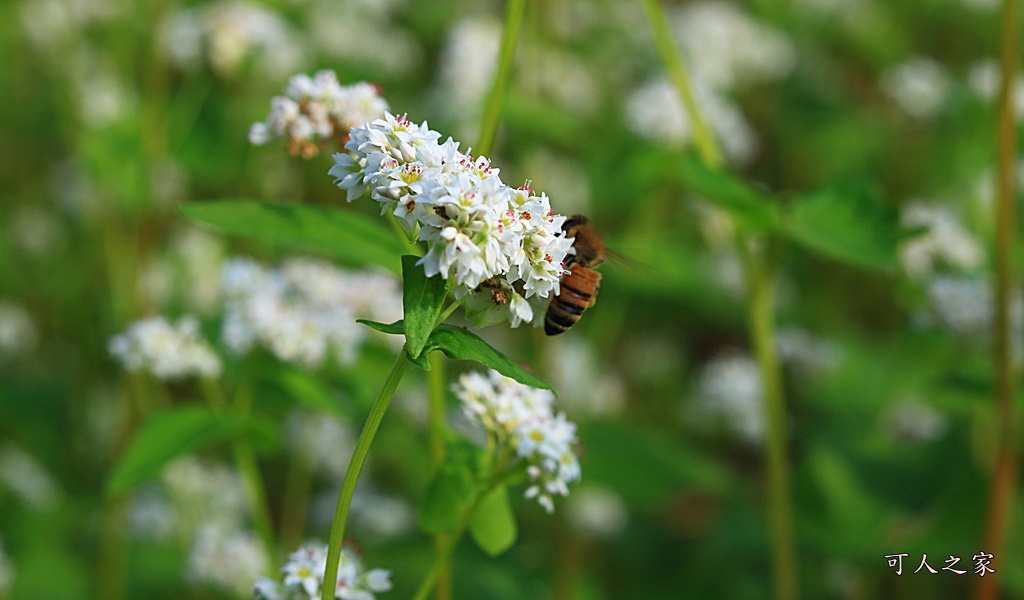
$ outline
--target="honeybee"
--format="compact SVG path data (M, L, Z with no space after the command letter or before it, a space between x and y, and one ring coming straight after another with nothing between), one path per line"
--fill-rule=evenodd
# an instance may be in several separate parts
M584 311L594 305L600 285L601 275L592 269L604 262L606 255L606 248L602 237L583 215L575 215L565 221L562 228L566 236L574 238L573 247L576 253L567 257L566 270L561 277L559 294L553 298L548 307L545 318L545 334L556 335L566 331L579 321Z

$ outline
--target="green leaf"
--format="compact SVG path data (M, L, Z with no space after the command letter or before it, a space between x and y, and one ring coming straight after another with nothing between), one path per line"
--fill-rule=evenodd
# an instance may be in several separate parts
M498 486L485 496L475 510L470 526L470 533L480 548L490 556L498 556L512 546L516 540L517 534L517 526L508 495L508 489L504 486Z
M246 418L236 415L219 415L202 406L182 406L154 414L145 421L120 459L107 483L107 493L112 494L122 493L158 474L162 468L176 458L196 449L230 438L249 427Z
M465 329L448 325L442 324L430 334L423 351L418 359L412 360L417 365L429 370L429 363L424 366L428 354L435 350L440 350L450 358L458 360L473 360L519 382L537 388L555 391L547 382L529 372L497 350L492 347L479 337ZM386 324L365 320L357 321L383 333L396 334L403 333L403 321L398 321L391 324Z
M749 228L757 230L772 230L778 226L778 213L776 205L770 195L760 192L736 176L725 171L712 169L704 165L696 156L686 155L680 160L678 173L685 186L708 201L728 211Z
M449 452L435 474L419 507L419 520L421 529L427 533L433 534L454 531L459 527L463 514L470 504L474 489L474 465L469 454L462 452Z
M182 206L182 212L191 219L217 227L229 233L262 239L288 247L316 251L352 264L376 264L398 273L401 255L408 253L409 248L379 220L352 211L305 205L241 200L221 200L189 203Z
M285 367L270 374L270 381L281 389L288 397L312 409L332 413L338 413L340 408L332 389L319 378L310 373L293 368Z
M669 497L689 487L717 493L726 493L729 485L728 473L710 457L680 440L668 437L652 429L630 423L596 423L581 429L579 436L587 446L585 476L587 480L603 484L617 490L629 504L646 507L656 506Z
M403 283L403 301L406 344L406 350L412 360L419 358L442 310L447 291L444 280L440 277L427 277L423 268L416 265L419 257L407 255L402 257Z
M895 210L883 204L870 186L859 180L846 180L796 198L787 212L784 231L789 237L807 248L842 262L873 269L887 270L896 267L898 246L903 234Z

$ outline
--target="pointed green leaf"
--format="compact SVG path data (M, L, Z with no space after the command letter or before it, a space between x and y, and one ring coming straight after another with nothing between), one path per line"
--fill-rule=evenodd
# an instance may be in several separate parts
M440 350L450 358L460 360L472 360L480 363L502 374L528 386L555 391L552 387L542 379L532 374L497 350L492 347L479 337L465 329L448 325L442 324L432 333L428 344L428 348Z
M190 219L218 227L228 233L263 239L288 247L315 251L354 264L375 264L399 273L400 257L410 249L379 220L352 211L305 205L241 200L216 201L186 203L181 210Z
M440 350L450 358L458 360L473 360L521 383L537 388L555 391L547 382L529 372L474 334L463 328L442 324L430 336L419 359L425 358L432 350ZM403 332L403 321L398 321L391 324L386 324L365 320L357 321L383 333L398 334ZM421 366L420 362L412 361Z
M475 510L470 526L470 533L480 548L489 555L493 557L501 554L513 545L517 536L517 526L508 495L508 489L504 486L498 486L485 496Z
M442 310L447 291L444 280L439 276L427 277L422 267L416 265L419 257L407 255L402 257L403 285L404 328L406 340L406 350L412 359L419 358Z
M855 180L845 180L797 198L787 210L784 231L789 237L807 248L839 261L867 268L885 270L896 267L898 246L903 235L895 209L884 205L871 187L863 182Z
M182 406L154 414L145 421L121 457L107 483L107 491L111 494L122 493L158 474L161 469L176 458L197 449L232 437L248 427L246 418L236 415L219 415L202 406Z
M777 207L770 195L757 190L738 177L728 172L707 167L696 156L686 155L679 162L679 175L685 186L708 201L728 211L746 226L756 230L770 230L776 228L778 223Z

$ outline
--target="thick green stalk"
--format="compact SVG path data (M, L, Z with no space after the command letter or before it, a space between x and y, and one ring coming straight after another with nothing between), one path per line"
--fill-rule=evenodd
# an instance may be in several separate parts
M508 0L503 29L498 66L492 86L489 93L483 114L479 142L473 150L479 156L487 155L492 151L500 117L501 108L515 55L524 14L525 10L526 0Z
M748 331L759 367L764 396L766 423L766 460L768 495L767 509L771 532L775 598L779 600L790 600L798 597L798 573L794 540L789 468L786 445L785 402L775 340L775 297L774 268L770 257L754 256L742 234L738 231L736 245L748 286ZM666 16L658 0L639 0L649 23L661 56L691 120L694 130L694 141L702 159L708 166L719 169L722 165L722 153L697 101L688 72L674 43Z
M432 362L428 377L429 408L428 417L428 443L430 450L432 468L435 473L445 459L445 452L443 436L445 418L445 371L443 358ZM434 596L436 600L448 600L451 596L451 584L450 569L444 569L437 575ZM443 554L447 545L449 536L437 533L434 537L435 559Z
M353 494L370 447L396 389L404 373L408 363L404 348L398 355L379 394L372 407L358 440L344 477L333 520L329 539L327 561L321 595L322 600L333 600L335 592L334 583L337 579L341 550L344 539L345 526Z
M1014 83L1016 79L1019 48L1019 0L1005 0L1003 8L1002 52L1001 63L1002 78L999 106L997 141L998 163L998 197L995 208L996 237L995 252L995 312L993 338L993 359L995 375L996 433L998 453L992 479L982 550L1002 560L1015 482L1015 474L1017 461L1013 401L1015 375L1012 364L1010 332L1010 299L1015 275L1011 256L1016 225L1015 202L1015 174L1016 129L1014 103ZM980 600L988 600L997 598L1001 568L979 579L974 597ZM1005 565L1010 561L1000 560Z

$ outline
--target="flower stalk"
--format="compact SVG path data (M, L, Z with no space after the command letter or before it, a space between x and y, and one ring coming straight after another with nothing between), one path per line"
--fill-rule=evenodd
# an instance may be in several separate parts
M998 197L995 206L995 221L996 225L993 354L996 405L995 436L998 448L995 466L992 476L987 518L983 538L984 551L1000 557L1004 548L1018 460L1013 409L1013 394L1016 376L1012 364L1010 332L1010 297L1015 276L1011 253L1013 246L1016 223L1015 204L1015 167L1016 135L1014 85L1016 79L1019 48L1019 0L1004 0L1002 22L1001 84L997 130L998 177ZM994 600L998 595L1000 568L987 577L979 578L974 597L979 600Z
M385 382L371 409L358 440L344 477L331 527L323 586L321 592L321 600L333 600L335 593L334 583L337 578L346 523L352 499L359 476L364 465L371 445L397 387L408 365L404 348L397 356Z

